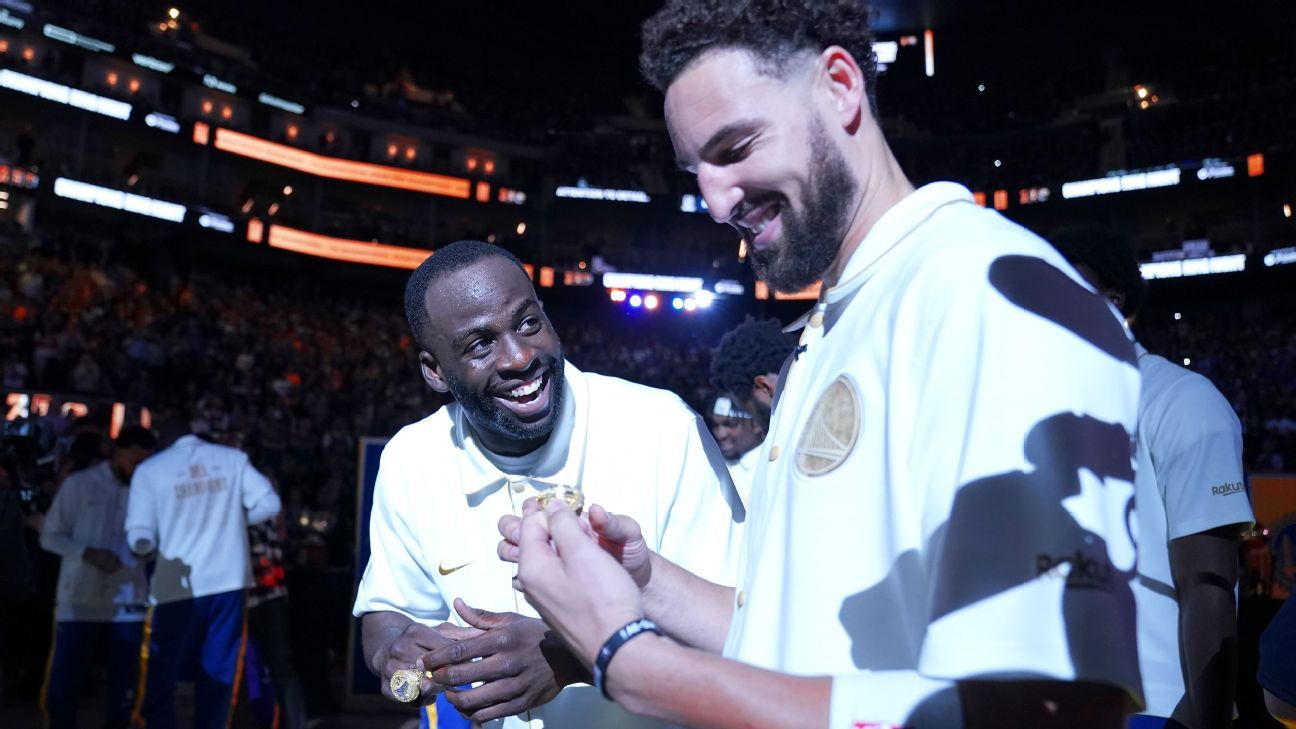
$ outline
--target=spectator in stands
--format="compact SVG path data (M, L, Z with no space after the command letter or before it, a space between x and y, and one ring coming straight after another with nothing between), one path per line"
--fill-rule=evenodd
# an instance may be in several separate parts
M1136 491L1139 579L1133 583L1138 606L1138 648L1147 708L1129 724L1133 729L1160 729L1164 727L1223 727L1231 723L1237 666L1237 634L1235 590L1238 577L1237 555L1242 525L1251 524L1253 517L1244 482L1241 426L1229 403L1207 379L1137 346L1142 385L1138 416ZM1146 285L1129 241L1111 229L1088 226L1056 232L1050 240L1089 282L1132 322L1146 298Z

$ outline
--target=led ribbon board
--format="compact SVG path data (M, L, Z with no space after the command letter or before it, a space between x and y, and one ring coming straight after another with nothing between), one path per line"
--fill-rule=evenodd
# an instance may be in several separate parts
M100 114L124 121L129 119L132 111L132 104L107 98L24 74L5 69L0 71L0 87Z
M466 179L416 171L393 168L375 164L328 157L220 127L215 132L214 146L223 151L325 178L464 199L470 197L470 181Z
M100 206L178 223L183 221L186 211L185 206L61 177L55 180L54 192L57 196Z
M646 192L639 190L626 190L568 186L559 186L555 192L555 197L564 198L621 202L650 203L650 197Z
M1238 272L1245 270L1246 254L1231 254L1220 256L1151 262L1140 264L1141 275L1145 279L1175 278Z
M694 293L704 287L703 279L699 277L687 277L615 272L603 273L603 287L611 289L634 289L648 291Z
M347 262L407 269L415 269L433 253L428 250L330 237L273 224L270 228L268 244L272 247L312 256Z

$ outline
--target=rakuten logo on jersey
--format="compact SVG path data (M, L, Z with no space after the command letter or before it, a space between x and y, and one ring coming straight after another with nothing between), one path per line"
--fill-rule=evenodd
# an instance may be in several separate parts
M1078 549L1073 555L1057 555L1041 554L1037 555L1037 575L1064 578L1069 586L1082 587L1104 587L1110 584L1113 576L1113 567L1109 561L1101 561L1087 556Z
M1244 491L1244 485L1241 481L1236 483L1225 483L1221 485L1212 487L1211 490L1212 495L1228 495Z

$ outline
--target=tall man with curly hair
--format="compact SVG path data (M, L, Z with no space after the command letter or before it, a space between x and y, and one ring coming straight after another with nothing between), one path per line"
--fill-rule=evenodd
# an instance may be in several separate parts
M1126 520L1134 502L1132 447L1140 381L1132 342L1117 313L1045 241L976 204L965 187L942 181L915 190L891 153L876 118L876 75L868 7L855 0L673 0L644 26L643 70L665 94L665 117L681 167L694 173L712 215L746 239L757 274L778 290L795 291L821 279L822 297L805 318L795 360L782 379L760 469L753 484L737 586L722 587L693 576L646 548L634 521L589 506L588 524L553 504L501 522L500 557L519 561L518 587L587 666L605 695L635 712L697 727L1118 727L1142 699L1131 588L1136 554Z

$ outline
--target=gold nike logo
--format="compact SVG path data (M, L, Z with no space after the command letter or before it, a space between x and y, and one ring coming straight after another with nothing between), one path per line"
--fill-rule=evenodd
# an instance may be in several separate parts
M444 561L438 565L438 571L441 576L447 576L473 563L473 561L466 562L457 566L447 567Z

